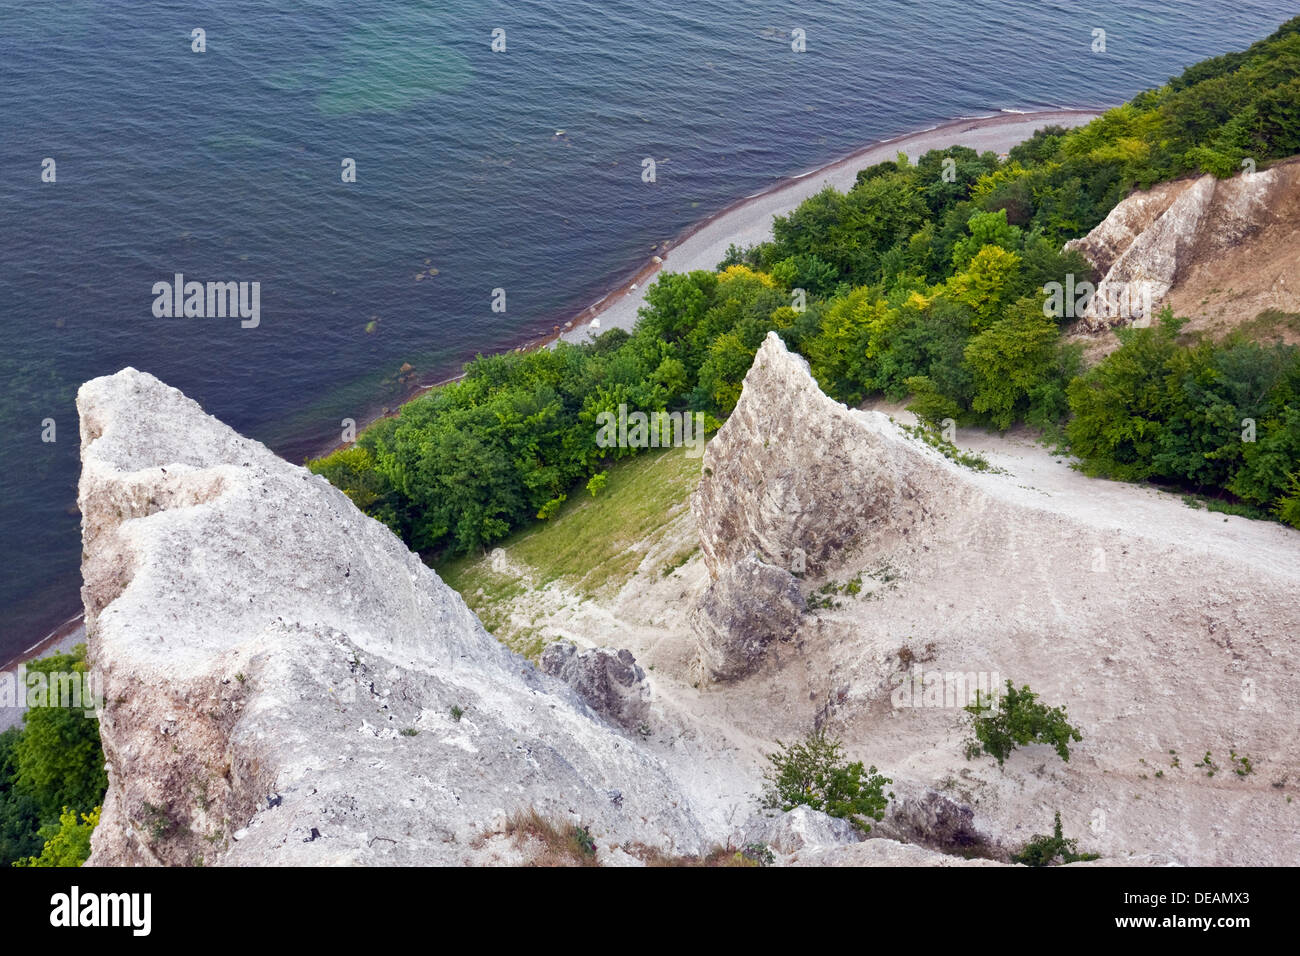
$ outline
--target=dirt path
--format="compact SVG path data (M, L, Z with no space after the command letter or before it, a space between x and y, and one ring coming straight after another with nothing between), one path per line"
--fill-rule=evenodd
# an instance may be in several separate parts
M1092 527L1146 538L1166 546L1196 550L1257 568L1258 572L1300 579L1300 532L1271 521L1253 520L1189 507L1180 496L1148 486L1089 477L1071 466L1075 458L1055 454L1037 441L1031 430L1019 426L1004 434L971 428L957 430L955 445L963 450L977 453L1015 478L1014 483L999 475L975 475L981 485L1000 497L1061 514ZM917 419L901 405L881 402L867 406L911 426Z

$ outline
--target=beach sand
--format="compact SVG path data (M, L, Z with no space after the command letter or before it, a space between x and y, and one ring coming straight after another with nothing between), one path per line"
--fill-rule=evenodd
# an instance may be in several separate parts
M743 199L693 227L686 235L672 244L660 263L649 261L628 284L603 296L568 323L559 337L570 342L581 342L612 328L632 329L646 289L660 272L689 272L695 270L714 271L732 243L742 248L771 239L773 216L790 214L801 202L830 185L843 192L855 185L857 171L905 153L912 162L929 150L958 145L1001 154L1028 138L1038 129L1052 124L1067 127L1082 126L1101 113L1097 111L1070 110L1004 114L990 117L957 120L929 129L873 144L822 168L782 182L754 196ZM599 319L599 327L590 326L592 319Z

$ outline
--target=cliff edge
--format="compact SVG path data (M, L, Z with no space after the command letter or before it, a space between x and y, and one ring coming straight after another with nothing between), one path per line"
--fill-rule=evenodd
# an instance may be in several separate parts
M701 848L696 820L662 765L633 739L602 722L570 689L499 645L455 593L383 526L359 512L341 492L205 414L196 403L149 375L130 368L86 383L79 392L83 468L78 498L83 518L83 593L92 664L102 676L106 704L100 725L110 784L92 846L91 865L434 864L487 862L492 847L483 839L513 813L534 808L545 816L580 823L603 845L632 841L680 853Z

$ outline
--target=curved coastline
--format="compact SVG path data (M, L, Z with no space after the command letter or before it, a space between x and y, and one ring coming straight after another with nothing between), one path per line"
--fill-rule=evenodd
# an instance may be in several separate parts
M895 157L900 150L913 158L933 149L956 145L1004 153L1043 126L1058 125L1069 127L1084 125L1110 107L1017 112L1007 111L976 117L963 117L878 140L819 167L779 179L770 186L739 199L687 227L661 251L577 313L552 327L557 330L541 336L532 335L508 351L524 351L551 346L558 341L581 342L611 328L632 329L647 286L660 271L687 272L697 269L713 270L732 242L742 247L770 239L773 216L788 214L804 200L829 185L843 191L854 183L858 169ZM1 672L56 649L65 649L86 638L81 614L76 615L0 667ZM460 379L463 373L413 388L388 413L374 415L361 424L363 428L382 418L395 416L404 404L433 389ZM319 452L326 455L344 445L336 444Z
M1045 125L1072 127L1085 124L1112 107L1061 108L1027 111L1006 110L979 116L965 116L877 140L816 168L784 177L690 224L644 263L612 282L610 288L577 312L554 317L549 333L526 335L519 344L503 351L523 351L552 346L556 341L580 342L611 328L632 329L649 281L661 271L680 272L715 268L729 244L750 245L770 238L772 217L789 213L807 198L829 185L844 191L853 185L858 169L895 157L900 150L914 158L931 149L960 145L1003 153ZM387 411L369 416L361 427L397 414L401 406L435 388L460 380L462 373L414 386ZM315 457L322 457L345 446L336 443L319 450ZM731 238L720 245L717 235ZM592 319L600 319L599 327L591 327ZM535 324L544 328L548 320L542 319Z
M844 191L853 185L858 170L906 152L912 159L930 150L958 145L1004 153L1043 126L1058 125L1069 127L1084 125L1104 112L1103 108L1001 113L982 117L963 117L873 142L821 167L784 178L758 192L742 198L691 225L668 245L666 254L649 259L633 276L586 307L540 344L547 344L559 338L576 343L610 328L632 328L648 280L661 271L678 272L715 268L732 242L742 247L770 239L773 216L788 214L802 202L828 185ZM599 329L590 327L591 319L600 319Z

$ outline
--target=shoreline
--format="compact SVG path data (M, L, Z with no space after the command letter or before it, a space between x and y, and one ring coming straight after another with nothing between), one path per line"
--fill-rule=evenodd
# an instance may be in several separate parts
M717 251L713 233L745 237L742 247L770 238L772 217L789 213L805 199L831 184L842 191L853 185L858 169L895 157L902 150L913 159L931 149L963 144L1003 154L1044 125L1072 127L1083 125L1112 107L1043 110L960 117L872 142L811 170L782 178L688 225L625 279L619 280L580 311L552 324L553 332L526 335L519 344L491 354L505 354L551 347L560 340L577 344L611 328L632 329L648 283L661 272L686 272L701 268L712 271L725 255L726 243ZM359 423L358 432L381 419L395 417L404 405L432 390L463 379L464 372L413 387L388 408ZM347 446L338 441L321 449L311 457L323 457ZM600 320L599 328L591 328L592 319Z
M571 318L551 338L577 343L611 328L632 329L647 281L661 272L687 272L697 269L714 270L732 243L742 248L769 239L774 216L787 214L806 199L830 185L843 192L854 184L858 170L895 157L901 151L913 159L932 149L963 145L1004 154L1009 148L1029 138L1036 129L1049 125L1080 126L1100 115L1109 107L1005 113L973 117L962 117L867 144L842 157L808 171L783 178L765 188L733 202L714 213L694 223L666 245L664 254L651 257L628 281L609 291ZM599 329L591 328L591 319L600 319Z
M854 183L858 169L894 158L900 150L913 159L928 150L959 145L1001 153L1030 137L1035 130L1047 125L1082 126L1111 107L998 113L985 116L962 117L872 142L810 171L787 176L687 226L632 274L562 323L555 323L556 332L526 337L522 343L494 355L552 347L558 340L578 344L614 327L631 331L648 285L660 272L687 272L699 269L713 270L724 257L727 245L751 246L770 237L773 216L787 214L807 198L829 185L844 191ZM83 613L78 613L0 667L0 672L9 671L64 644L85 640ZM464 372L432 383L419 385L400 398L391 409L359 423L358 432L382 419L396 416L404 405L436 388L463 379ZM347 446L337 442L312 457L322 457Z

